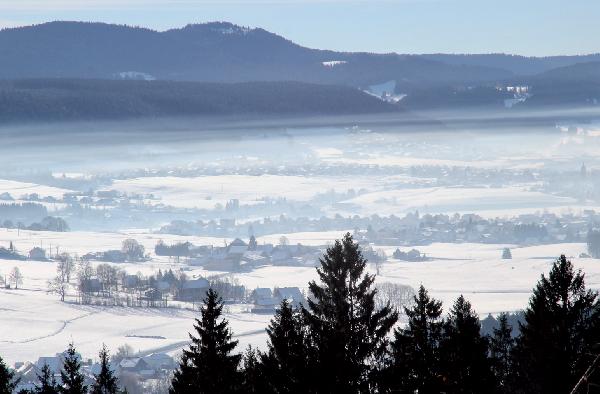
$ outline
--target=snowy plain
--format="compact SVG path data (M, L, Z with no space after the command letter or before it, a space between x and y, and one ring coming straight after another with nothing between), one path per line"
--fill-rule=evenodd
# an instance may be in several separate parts
M271 137L264 132L232 137L221 141L216 138L189 140L189 133L164 133L146 141L135 133L104 140L98 133L87 145L81 135L69 143L68 155L59 148L24 149L28 162L67 180L85 179L112 169L116 175L99 189L155 196L148 203L185 208L214 209L232 199L239 199L241 204L258 204L263 197L313 203L315 196L334 190L339 193L364 189L359 195L319 206L322 215L399 215L418 210L422 213L477 213L492 217L539 212L576 213L596 206L590 201L540 190L535 182L514 181L500 177L505 170L515 174L565 170L578 171L584 161L589 169L600 168L600 135L578 133L574 136L557 129L524 133L509 130L415 133L387 133L358 128L336 129L286 129ZM17 265L25 277L21 289L0 289L0 354L7 362L30 361L59 352L72 340L85 358L95 358L103 342L112 349L127 343L140 352L164 351L176 355L186 343L197 311L177 308L139 308L88 306L60 302L56 295L47 293L47 282L55 274L56 262L0 260L0 275L6 275ZM587 249L584 243L519 247L507 245L435 243L417 248L432 260L412 263L389 259L381 268L377 281L427 287L433 296L443 301L446 312L459 294L464 294L481 316L524 308L540 275L548 271L554 259L563 253L572 258L576 267L584 270L589 288L600 289L600 265L598 260L577 257ZM196 245L224 245L231 238L154 234L150 228L134 229L123 228L113 232L72 231L65 233L0 229L0 246L7 247L11 241L23 254L35 246L79 255L119 248L125 238L135 238L152 256L149 262L118 264L129 273L153 274L159 269L183 269L190 278L218 274L152 255L155 244L161 239L168 243L189 241ZM315 268L263 266L250 272L235 273L236 279L249 288L283 286L296 286L305 291L309 281L317 278ZM252 314L233 306L225 312L242 350L248 343L264 347L269 316ZM0 180L0 193L8 192L16 198L32 193L58 198L70 190L31 181ZM293 243L325 246L342 237L344 231L280 233L258 238L259 243L277 243L283 234ZM499 179L482 178L467 185L447 174L456 166L466 175L470 171L486 171ZM0 151L6 162L18 162L20 151L12 147ZM513 260L501 260L502 248L511 247ZM144 169L147 175L121 175L120 171ZM215 170L210 174L193 174L193 168ZM390 256L395 246L376 245ZM411 167L424 168L424 173L411 174ZM161 176L154 174L159 166L165 166Z

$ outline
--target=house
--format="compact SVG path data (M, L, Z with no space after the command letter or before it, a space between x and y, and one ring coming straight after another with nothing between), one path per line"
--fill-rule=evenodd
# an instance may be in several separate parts
M271 255L271 263L274 265L292 265L291 262L292 255L291 251L286 248L282 248L279 247L275 248L275 249Z
M120 250L109 250L102 253L102 255L101 260L106 262L121 263L126 261L127 255Z
M302 293L298 287L282 287L280 288L275 288L273 295L274 299L279 303L285 299L289 302L292 306L297 307L304 302L304 297Z
M146 378L151 377L155 375L155 371L143 358L137 357L128 357L121 360L118 366L119 372L122 373L124 372L136 374Z
M165 353L154 353L143 358L147 365L156 370L173 370L179 367L177 363L172 357Z
M250 297L254 305L250 312L254 313L274 313L277 301L273 298L273 294L270 288L257 288L253 290Z
M38 371L42 369L44 365L48 365L51 371L56 374L59 374L61 370L63 365L63 361L64 357L63 354L58 354L54 356L39 357L35 365L38 369Z
M245 242L238 238L237 238L229 244L226 248L226 253L227 257L231 259L234 258L240 259L243 255L248 249L248 245Z
M34 364L30 362L26 362L21 365L17 367L15 363L15 375L18 376L19 381L16 387L14 392L21 392L24 390L32 390L32 393L37 387L36 385L39 381L38 376L42 375L41 374L41 369ZM52 373L56 379L60 378L60 375L58 375L53 370Z
M178 299L184 301L199 301L205 298L207 292L210 286L209 282L203 278L199 278L186 281L183 285L178 295Z
M268 259L261 253L256 251L245 251L242 257L242 261L240 262L240 266L253 267L264 265L268 263Z
M41 261L45 261L47 260L46 255L46 251L40 247L33 247L29 252L29 258L30 260Z

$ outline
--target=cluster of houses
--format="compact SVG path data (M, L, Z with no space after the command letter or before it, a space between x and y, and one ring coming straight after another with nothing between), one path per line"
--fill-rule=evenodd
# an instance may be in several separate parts
M537 214L524 214L511 218L502 218L488 219L475 214L435 215L426 214L421 216L417 213L410 213L403 218L396 220L393 226L384 226L375 230L372 225L365 230L355 232L354 236L356 240L379 245L396 245L400 246L419 245L426 245L436 242L459 243L465 242L476 243L490 243L501 244L506 243L524 245L569 242L585 242L589 230L598 226L600 222L600 215L591 210L586 210L579 216L568 214L560 216L549 212Z
M290 266L315 266L323 252L321 248L299 244L293 245L283 243L279 245L267 244L258 245L253 236L248 243L238 238L223 246L202 246L196 247L189 243L166 246L160 242L155 249L156 254L179 258L184 257L192 266L201 266L205 269L230 272L251 270L257 267L267 265Z
M7 260L22 260L47 261L46 250L40 247L34 247L29 251L27 255L21 254L16 248L12 242L10 242L8 247L0 246L0 259Z
M163 379L169 376L178 366L177 360L165 353L153 353L148 355L117 358L112 358L110 365L111 369L117 377L122 377L126 375L133 378L141 384L155 380ZM60 372L62 369L66 353L59 353L53 356L47 356L41 357L35 362L16 362L14 370L16 377L20 379L15 392L20 392L24 390L32 390L36 388L35 384L39 381L37 376L41 376L41 370L46 364L59 385L61 380ZM85 384L89 386L94 382L94 375L99 373L101 367L99 363L95 362L90 359L84 360L78 354L82 367L82 371L86 380Z
M569 242L583 242L590 228L597 227L600 222L600 215L592 210L586 210L579 214L567 214L559 215L548 212L520 215L508 218L485 218L475 214L428 214L420 215L418 211L401 216L392 215L385 217L374 215L369 217L351 216L344 217L340 215L312 219L304 217L294 218L283 217L237 224L235 221L223 226L229 228L228 235L232 235L247 232L259 234L288 233L300 231L346 231L353 228L357 239L373 244L391 246L425 245L437 242L458 243L462 242L491 243L535 244ZM197 235L209 235L213 233L207 223L196 223L193 233ZM261 246L263 252L269 253L271 246ZM163 228L163 232L170 232L173 226Z

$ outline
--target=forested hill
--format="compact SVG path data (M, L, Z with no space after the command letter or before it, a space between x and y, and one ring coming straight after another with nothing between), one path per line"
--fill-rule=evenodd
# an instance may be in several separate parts
M0 30L0 79L55 78L100 78L104 79L135 78L208 82L288 81L330 84L341 84L359 87L395 80L408 87L432 83L463 83L509 77L511 72L492 67L452 65L416 56L392 54L352 53L318 50L303 47L275 34L259 28L251 29L223 22L201 24L160 32L148 29L100 23L52 22L39 25Z
M37 79L33 80L0 81L0 122L23 122L77 120L116 120L120 119L215 115L335 115L395 112L398 108L354 88L341 86L319 85L295 82L255 82L228 84L218 83L151 81L80 80L74 79Z

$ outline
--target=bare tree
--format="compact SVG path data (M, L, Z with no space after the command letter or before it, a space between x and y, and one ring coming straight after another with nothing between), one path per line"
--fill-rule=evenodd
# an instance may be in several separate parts
M63 252L58 256L58 260L60 267L60 269L64 275L66 282L70 282L71 276L75 267L74 260L71 256L71 255L65 252Z
M9 281L10 283L14 283L15 287L15 289L19 289L17 287L23 283L23 276L20 271L19 267L14 267L10 273L9 276Z
M128 344L123 344L117 348L117 351L113 354L111 358L113 362L118 363L124 359L125 358L132 357L136 354L132 346Z
M62 302L64 303L67 292L68 284L65 282L61 280L60 276L56 275L52 280L48 281L48 291L51 293L55 293L59 295Z
M145 251L144 246L140 244L134 239L127 239L122 242L122 246L121 250L126 256L128 261L132 261L133 262L141 260L144 256Z
M90 301L87 296L87 287L89 283L95 272L89 261L85 260L80 260L77 273L77 284L81 302L85 304Z
M117 287L117 280L118 276L117 273L117 269L109 264L101 264L96 267L96 272L98 277L100 281L103 285L104 289L108 291L108 294L110 297L111 291L114 287L115 291Z
M376 307L379 308L383 306L389 301L391 306L396 308L401 314L403 311L403 307L408 306L412 303L413 297L416 294L414 290L411 286L396 283L386 282L376 283L377 293L375 299Z
M281 236L279 239L279 245L281 246L285 246L289 245L289 239L285 236Z

